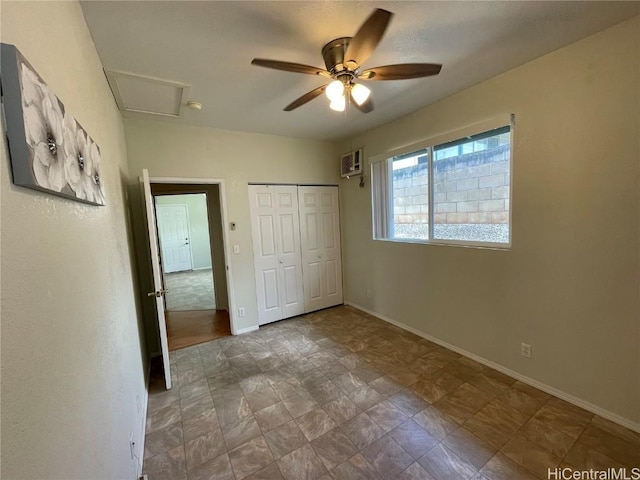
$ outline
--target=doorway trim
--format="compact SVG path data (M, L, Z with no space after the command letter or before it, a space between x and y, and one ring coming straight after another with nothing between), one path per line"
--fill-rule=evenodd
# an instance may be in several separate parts
M237 329L235 318L236 306L231 262L228 227L229 224L227 211L226 200L225 181L222 179L182 177L149 177L150 184L180 184L191 185L204 184L202 185L216 184L219 186L219 190L221 214L223 226L222 231L224 249L225 269L227 284L227 291L229 306L229 311L230 327L232 335L237 335L244 332Z

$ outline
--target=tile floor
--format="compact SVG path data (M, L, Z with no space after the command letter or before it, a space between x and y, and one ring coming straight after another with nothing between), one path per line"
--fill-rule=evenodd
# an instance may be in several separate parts
M149 402L144 466L150 480L257 479L313 480L446 479L498 480L547 479L547 468L568 467L579 469L640 466L640 435L402 330L349 307L337 307L263 327L255 333L225 338L171 353L175 388L167 392L153 377Z
M200 270L179 272L164 274L164 282L168 292L165 297L167 310L172 311L205 310L211 310L215 309L215 299L212 268Z

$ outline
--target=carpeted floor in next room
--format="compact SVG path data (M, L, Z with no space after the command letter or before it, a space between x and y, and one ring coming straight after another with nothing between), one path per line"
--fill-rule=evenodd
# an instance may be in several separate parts
M504 480L546 479L549 468L568 467L580 470L640 466L640 435L387 323L349 307L338 307L271 324L246 335L228 337L170 353L174 388L165 392L161 379L153 375L149 400L144 468L150 480L255 479L315 480L443 479Z

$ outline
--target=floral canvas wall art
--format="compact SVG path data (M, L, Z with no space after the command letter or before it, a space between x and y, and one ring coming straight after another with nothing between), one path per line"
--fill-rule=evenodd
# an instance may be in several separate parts
M105 191L101 171L101 156L99 147L76 120L23 56L13 45L2 44L0 54L0 76L2 83L2 99L5 109L5 125L14 184L96 205L105 205Z

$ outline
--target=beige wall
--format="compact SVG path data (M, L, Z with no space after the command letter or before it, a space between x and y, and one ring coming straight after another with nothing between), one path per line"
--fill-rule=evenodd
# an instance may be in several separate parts
M124 119L129 162L129 170L132 177L138 176L143 168L148 169L151 177L209 178L224 179L228 217L228 222L236 222L236 231L229 231L229 225L225 225L231 245L237 244L240 248L240 254L231 256L233 283L230 287L235 297L235 309L236 327L240 330L258 325L248 190L248 182L319 184L337 184L339 179L339 167L337 151L332 143L259 134L229 131L209 128L181 126L167 123L132 119ZM246 308L246 316L242 318L236 316L238 307ZM149 273L141 271L141 277Z
M101 148L107 207L90 206L12 185L4 135L0 147L1 223L2 227L1 282L2 447L2 479L135 479L137 467L129 452L129 436L133 432L139 458L143 457L140 448L146 399L144 358L136 312L136 298L131 260L126 190L128 172L123 127L78 3L1 2L1 41L15 44Z
M368 157L505 113L516 113L513 173L513 247L508 251L372 241L370 188L359 189L356 181L341 182L346 299L606 410L636 424L640 422L639 197L640 26L638 17L463 91L422 110L353 139L353 145L363 146ZM533 345L533 358L525 359L518 353L521 341Z

